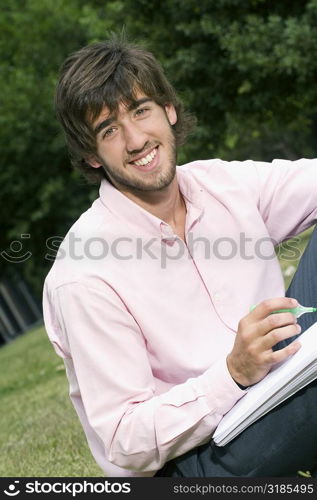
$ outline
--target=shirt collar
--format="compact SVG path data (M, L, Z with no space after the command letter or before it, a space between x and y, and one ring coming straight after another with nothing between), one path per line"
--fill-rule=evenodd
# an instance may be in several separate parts
M108 210L118 218L127 223L140 228L140 232L147 232L158 237L165 239L168 234L171 234L171 226L159 218L153 215L123 194L105 179L102 179L99 192L101 201ZM177 167L177 177L180 190L185 200L187 211L186 221L187 230L200 218L203 212L203 201L202 199L203 191L192 176L183 171L181 167Z

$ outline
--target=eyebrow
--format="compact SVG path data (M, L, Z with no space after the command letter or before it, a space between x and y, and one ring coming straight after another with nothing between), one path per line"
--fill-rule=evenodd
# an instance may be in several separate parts
M98 135L101 130L109 126L116 118L116 116L111 116L113 117L110 117L98 124L94 130L95 134ZM132 102L128 107L128 111L132 111L139 107L141 105L147 102L153 101L154 100L147 97L145 97L138 100Z

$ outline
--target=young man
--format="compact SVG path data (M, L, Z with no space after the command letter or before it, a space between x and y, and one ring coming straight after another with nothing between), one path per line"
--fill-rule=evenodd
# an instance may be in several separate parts
M299 324L291 313L269 314L278 309L293 307L297 299L305 305L317 303L316 279L315 232L290 297L286 297L274 245L302 231L317 221L316 166L315 160L228 163L220 160L199 161L176 168L176 152L193 124L153 55L135 46L118 41L91 44L70 56L62 67L56 95L57 114L64 129L73 164L94 180L100 180L100 196L72 227L63 242L44 286L44 313L46 329L58 355L64 359L72 399L96 461L108 476L184 475L189 476L270 476L296 475L296 470L311 467L317 452L316 409L317 386L313 384L251 426L226 447L218 448L213 444L212 435L222 417L246 392L247 387L260 381L272 367L300 349ZM317 318L311 315L301 323L305 328ZM250 305L257 303L257 307L250 313ZM309 276L309 286L303 286Z

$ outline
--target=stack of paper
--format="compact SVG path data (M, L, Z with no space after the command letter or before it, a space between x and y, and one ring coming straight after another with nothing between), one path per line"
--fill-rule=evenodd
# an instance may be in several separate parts
M283 362L275 366L260 382L249 388L247 394L238 401L234 406L223 418L220 422L213 436L214 442L219 446L224 446L252 423L293 394L317 378L317 324L316 322L299 337L302 346L295 354Z

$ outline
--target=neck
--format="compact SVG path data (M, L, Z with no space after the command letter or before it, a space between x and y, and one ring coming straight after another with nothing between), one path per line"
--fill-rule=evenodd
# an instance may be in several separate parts
M157 191L132 192L127 190L121 189L120 190L123 194L153 215L159 218L168 224L175 228L183 221L184 215L186 212L185 203L179 189L177 180L177 176L175 176L172 182L164 189Z

